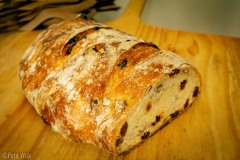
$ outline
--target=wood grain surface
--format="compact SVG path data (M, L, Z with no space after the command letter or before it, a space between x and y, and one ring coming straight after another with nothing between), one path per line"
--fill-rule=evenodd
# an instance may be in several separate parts
M0 34L0 155L0 159L12 158L19 159L25 152L25 158L38 159L59 159L101 160L110 159L124 160L181 159L187 160L200 159L207 159L211 160L218 159L240 160L240 39L235 38L170 30L149 25L141 21L140 16L144 4L144 0L131 0L126 10L121 17L112 22L108 23L111 27L116 28L135 35L156 44L162 49L171 50L194 64L200 71L202 78L202 89L201 93L190 109L141 145L125 156L117 157L110 153L90 144L76 143L65 139L60 135L52 131L50 127L44 124L34 109L29 103L22 93L21 86L18 76L18 69L20 60L26 49L33 41L40 31L26 32L15 32Z

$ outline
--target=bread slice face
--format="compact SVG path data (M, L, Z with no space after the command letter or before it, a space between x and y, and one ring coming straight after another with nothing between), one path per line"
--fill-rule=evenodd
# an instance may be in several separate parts
M164 64L167 66L172 66L172 62L174 64L172 68L164 68L161 72L163 73L155 83L148 84L148 88L127 118L119 132L120 133L116 142L116 146L121 154L127 151L141 143L149 137L151 136L168 124L174 119L185 111L190 106L197 96L200 91L199 89L201 84L198 72L192 66L181 61L173 54L167 51L162 51L161 57L153 59L158 63Z
M152 135L170 122L188 108L197 96L200 91L200 75L194 66L172 52L161 50L155 45L128 34L108 27L93 21L78 18L52 26L43 32L28 49L22 59L20 66L19 75L24 93L29 101L40 115L45 123L51 125L52 129L61 134L66 138L71 140L94 144L117 155L123 154L129 151Z

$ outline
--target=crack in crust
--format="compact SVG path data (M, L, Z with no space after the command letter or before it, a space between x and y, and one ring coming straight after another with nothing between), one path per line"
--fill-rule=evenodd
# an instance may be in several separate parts
M64 47L63 46L63 51L61 52L65 53L66 56L71 54L71 52L73 48L78 42L79 41L83 40L81 39L86 39L88 35L97 31L100 29L112 29L109 27L95 27L91 28L82 32L79 33L74 36L70 39L68 41Z

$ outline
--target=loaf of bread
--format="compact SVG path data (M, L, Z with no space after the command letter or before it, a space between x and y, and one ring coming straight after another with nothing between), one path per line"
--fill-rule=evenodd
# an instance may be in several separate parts
M162 50L152 43L148 43L141 39L99 23L89 20L78 18L73 20L63 22L52 26L42 32L28 49L21 60L19 74L24 94L42 118L45 123L51 125L52 129L67 138L75 141L94 144L117 155L121 155L129 151L165 126L188 108L200 92L200 76L195 67L175 54L169 51Z

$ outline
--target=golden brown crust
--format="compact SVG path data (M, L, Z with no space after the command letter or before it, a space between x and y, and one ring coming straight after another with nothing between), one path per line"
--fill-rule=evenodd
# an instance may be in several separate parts
M175 64L168 63L164 64L151 60L161 56L164 51L159 50L154 44L145 42L143 40L113 29L101 24L89 20L87 21L79 18L55 25L44 31L27 50L20 64L20 70L19 74L22 82L22 87L26 96L46 123L50 124L55 131L60 133L65 137L77 141L81 141L94 144L113 153L120 154L116 144L119 143L119 135L124 136L122 126L139 101L146 93L150 86L162 79L165 75L172 76L178 72L176 67L187 62L173 55L167 56L170 61L172 58ZM149 63L147 69L143 67L145 63Z

